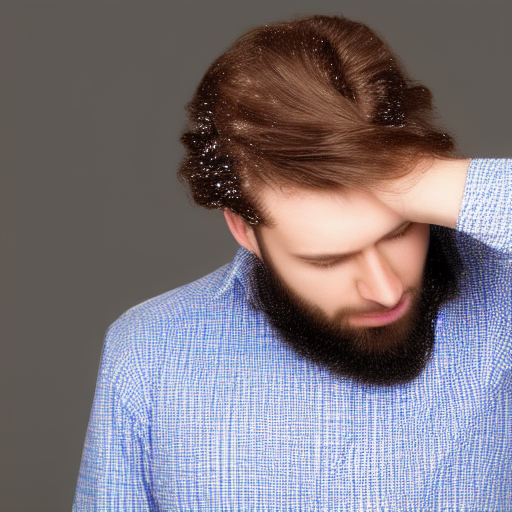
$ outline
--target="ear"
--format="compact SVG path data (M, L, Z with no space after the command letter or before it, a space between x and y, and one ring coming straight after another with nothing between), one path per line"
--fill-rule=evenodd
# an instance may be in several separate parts
M224 210L224 215L229 229L236 240L241 246L254 253L261 258L261 257L258 245L253 229L238 215L229 210Z

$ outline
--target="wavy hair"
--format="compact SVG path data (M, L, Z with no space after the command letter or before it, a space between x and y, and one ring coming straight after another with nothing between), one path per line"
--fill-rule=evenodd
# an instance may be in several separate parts
M427 88L412 81L388 46L367 25L337 16L312 16L255 28L245 33L209 67L188 106L188 125L181 138L187 152L178 171L179 180L188 185L194 203L209 208L231 209L251 225L265 224L267 219L258 202L258 191L265 185L290 186L319 189L367 188L379 182L406 174L419 159L426 156L453 157L456 153L453 139L434 125L431 93Z

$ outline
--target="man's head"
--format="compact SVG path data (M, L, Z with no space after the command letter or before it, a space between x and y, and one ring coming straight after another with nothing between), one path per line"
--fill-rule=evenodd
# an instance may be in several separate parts
M410 380L418 375L428 361L433 346L435 317L440 306L455 295L457 287L457 275L447 255L457 256L446 232L443 241L438 230L431 239L430 225L406 222L377 200L371 193L359 191L341 193L266 188L261 195L260 201L272 218L272 227L251 228L237 215L226 210L225 215L229 228L238 242L257 256L264 265L255 265L253 278L257 297L256 306L264 310L271 322L291 346L303 355L341 375L345 375L370 384L394 384Z
M194 201L204 207L232 210L252 226L268 222L259 200L259 193L263 186L285 186L321 190L365 189L375 184L407 173L415 162L425 156L451 157L455 148L451 137L435 128L431 122L432 114L431 95L427 88L412 81L401 67L397 58L380 38L367 26L341 17L314 16L252 29L242 36L209 67L188 107L189 126L181 138L187 152L179 170L179 178L189 186Z
M408 304L421 283L429 242L429 225L406 222L373 197L371 193L355 191L342 193L335 192L275 189L267 188L262 192L260 200L266 211L271 214L272 227L250 228L235 214L226 210L225 215L229 227L237 241L275 271L294 293L313 304L330 320L343 316L350 327L389 323L384 319L369 317L370 313L379 314L389 311L406 300Z
M412 378L423 366L432 347L432 337L416 344L410 340L421 330L421 320L433 325L436 309L429 308L425 292L425 265L429 244L429 225L409 224L378 201L369 191L379 183L404 175L423 158L453 156L453 139L431 125L432 105L429 91L409 79L388 47L367 26L339 17L316 16L253 29L244 35L209 67L188 107L190 124L182 139L187 151L178 176L189 185L195 203L206 207L223 209L229 226L238 242L258 256L265 266L257 270L258 293L268 316L293 346L306 355L329 366L329 357L340 361L331 368L367 382L391 383ZM369 371L355 367L380 360L388 362ZM444 270L426 284L431 288L440 284ZM315 336L322 340L319 352L315 347ZM343 361L344 353L352 362Z

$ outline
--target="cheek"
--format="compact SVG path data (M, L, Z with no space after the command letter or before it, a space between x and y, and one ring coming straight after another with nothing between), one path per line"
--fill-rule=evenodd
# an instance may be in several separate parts
M341 308L351 306L357 298L355 292L356 290L350 277L350 271L348 266L341 266L337 268L322 270L299 263L285 265L281 268L277 268L282 278L291 289L297 294L311 304L319 307L327 314L333 314Z
M405 287L416 286L420 283L422 278L427 254L429 245L429 240L430 226L426 224L418 224L413 228L409 234L386 248L386 255L394 271L400 278Z

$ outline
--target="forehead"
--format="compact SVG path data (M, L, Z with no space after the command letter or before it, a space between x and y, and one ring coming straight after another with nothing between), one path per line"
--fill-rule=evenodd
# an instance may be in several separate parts
M341 251L346 252L358 251L380 239L399 225L404 219L381 203L369 192L351 190L347 191L323 191L289 188L275 188L265 187L260 196L260 201L274 223L271 228L263 228L266 241L278 244L291 251L299 251L313 248L319 252Z

